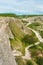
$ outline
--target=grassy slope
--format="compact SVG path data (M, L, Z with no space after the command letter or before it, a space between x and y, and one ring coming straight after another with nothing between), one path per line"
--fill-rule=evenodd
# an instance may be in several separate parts
M9 22L9 26L14 36L14 39L10 39L11 45L13 48L14 50L14 48L17 49L18 47L18 50L24 53L24 47L25 47L22 41L20 40L25 36L23 34L17 25L15 25L14 21L10 21L12 22Z
M26 44L27 47L29 44L28 40L29 40L29 37L31 42L31 45L33 40L30 39L34 39L35 41L38 41L35 35L32 33L32 38L31 38L31 36L30 37L28 36L28 39L26 38L27 39L26 41L27 41L26 43L21 41L22 37L24 37L21 31L20 31L20 29L18 28L18 26L16 26L15 24L10 22L10 28L11 28L12 32L15 36L14 36L14 40L13 41L11 41L11 43L14 43L13 46L17 47L18 48L17 46L20 46L20 49L19 50L24 53L25 45ZM30 60L26 61L26 65L41 65L40 63L42 63L42 65L43 65L43 62L42 61L43 61L43 58L38 57L38 55L37 55L38 51L40 51L40 53L43 53L40 50L42 50L43 47L42 47L39 45L35 47L34 45L33 48L30 48L30 51L31 51L32 60L29 61ZM21 61L21 59L18 59L17 63L18 62L18 65L25 65L25 64L23 64L23 61ZM37 24L34 25L34 28L35 26L39 26L40 24L37 25ZM34 57L36 57L34 58ZM27 37L27 36L26 36ZM35 38L35 39L34 39ZM24 41L25 41L25 40ZM28 42L28 43L27 42ZM34 42L35 43L35 42ZM37 53L36 53L37 52ZM38 58L38 59L37 59ZM40 62L39 61L40 61Z
M14 50L15 47L17 49L18 47L18 51L19 49L22 53L23 51L23 55L25 51L25 47L29 45L30 44L35 44L33 43L38 42L38 40L34 33L31 31L31 35L29 35L29 34L24 36L24 34L21 30L15 23L17 21L13 22L15 21L10 21L9 24L9 26L14 36L14 39L10 39L11 44L11 48L12 46Z
M14 39L10 39L10 42L11 42L11 47L13 47L13 50L14 48L24 53L25 45L24 42L21 41L22 38L24 37L23 34L20 30L19 27L15 25L13 21L9 23L10 28L14 36ZM10 16L10 17L18 17L15 15L14 14L0 14L0 16L5 16L6 17L6 16ZM26 65L37 65L34 63L34 61L28 61L26 62ZM25 65L24 63L22 63L23 61L21 61L21 59L18 59L17 63L18 62L18 65ZM32 51L33 54L35 54L36 51L35 51L36 47L35 48L34 47L29 50ZM33 33L32 33L32 37L35 37L35 35L33 36ZM26 16L21 16L21 17L26 17ZM32 39L31 37L30 40ZM30 44L28 43L28 45ZM32 44L32 41L31 41ZM29 16L28 16L29 17ZM28 38L29 39L29 38ZM33 38L34 39L34 38ZM26 43L27 44L27 43ZM34 49L33 48L34 48ZM40 60L39 60L40 61ZM43 64L42 64L43 65Z

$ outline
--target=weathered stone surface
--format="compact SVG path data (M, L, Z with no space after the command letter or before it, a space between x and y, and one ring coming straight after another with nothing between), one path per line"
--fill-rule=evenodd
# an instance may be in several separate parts
M2 23L2 25L0 26L0 65L17 65L14 57L13 57L12 52L10 47L9 37L7 36L6 31L5 32L6 24L4 24ZM1 23L1 22L0 22Z

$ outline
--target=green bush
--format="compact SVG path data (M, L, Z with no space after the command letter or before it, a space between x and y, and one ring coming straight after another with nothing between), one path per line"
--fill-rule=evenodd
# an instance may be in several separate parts
M26 65L36 65L36 63L35 62L31 60L27 60Z
M43 39L43 31L39 31L39 32Z
M43 57L36 57L36 63L39 65L43 65Z
M30 35L28 35L28 34L23 37L25 38L22 38L22 40L25 44L26 46L30 44L34 44L37 40L34 36Z

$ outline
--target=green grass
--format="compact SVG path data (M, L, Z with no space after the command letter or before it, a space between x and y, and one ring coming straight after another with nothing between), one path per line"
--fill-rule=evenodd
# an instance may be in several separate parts
M40 43L39 45L42 49L43 51L43 43Z
M39 31L40 34L43 39L43 31Z
M15 49L14 48L18 49L16 48L20 47L18 50L22 52L24 55L25 51L25 46L21 40L24 36L20 29L19 29L17 25L15 25L15 23L13 21L9 23L9 26L11 30L13 35L14 35L14 39L10 39L11 47L11 48Z
M13 48L18 48L18 46L21 47L20 49L23 54L24 54L25 50L25 47L29 45L29 44L33 44L38 41L38 40L34 33L31 31L31 35L29 35L29 34L24 36L23 32L19 29L19 28L14 22L14 21L10 21L9 24L9 26L11 30L13 35L14 35L14 39L10 39L12 49ZM16 22L17 21L15 21L15 22Z
M29 48L29 49L31 53L32 60L38 65L43 65L43 56L42 57L38 55L41 54L43 55L43 47L43 43L39 43L41 44L35 45L33 46Z
M12 22L9 22L9 26L13 34L19 38L19 39L23 38L24 35L20 29L14 22L14 21L10 21ZM17 21L15 21L15 22L16 22Z
M39 53L43 54L43 43L39 43L41 44L35 45L33 46L29 48L29 49L31 53L32 58L34 58L38 56L38 52L41 52Z
M22 46L22 45L21 41L17 38L13 38L15 39L10 39L11 47L17 49L19 47L21 50Z
M38 23L33 23L27 26L34 29L37 29L35 28L41 25L41 24L37 22Z
M34 33L31 34L33 35L28 35L28 34L23 37L25 38L22 38L22 42L26 43L25 44L25 46L27 46L31 44L33 44L37 42L38 42L38 40Z
M12 32L14 36L14 39L10 39L11 47L12 49L20 47L19 51L21 51L24 55L25 51L25 47L29 45L29 44L33 44L38 41L37 38L36 38L34 33L32 31L32 36L26 35L25 37L24 35L22 39L22 34L20 35L18 35L22 32L18 31L21 29L18 29L18 26L16 31L16 29L14 23L13 25L12 23L11 27ZM15 28L13 30L12 27ZM11 23L10 22L10 24L11 24ZM19 32L19 33L18 34L18 32ZM14 25L14 27L13 26Z
M25 60L22 59L22 57L16 57L16 61L18 65L26 65Z
M39 65L43 65L43 57L36 57L36 63Z
M10 41L11 49L14 50L15 49L19 51L24 55L25 51L25 46L21 41L21 39L20 41L17 37L13 39L9 39Z
M31 60L26 60L26 65L37 65L35 61Z

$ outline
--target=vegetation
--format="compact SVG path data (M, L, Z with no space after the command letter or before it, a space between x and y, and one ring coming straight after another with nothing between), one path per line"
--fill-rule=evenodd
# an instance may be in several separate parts
M27 27L29 27L35 29L36 27L41 25L41 24L37 22L36 24L36 22L31 24Z
M32 17L39 16L43 16L43 15L18 15L20 19L21 18L25 18Z
M9 39L10 41L11 49L14 50L15 49L21 52L22 52L23 56L25 52L25 46L22 42L21 40L20 40L16 37L13 38L15 39Z
M28 34L23 37L25 38L22 38L22 40L25 44L25 46L27 46L31 44L33 44L39 40L34 36L32 35L28 35Z
M22 59L22 57L16 57L16 61L18 64L19 65L26 65L25 60Z
M43 57L36 57L36 63L39 65L43 65Z
M9 13L2 13L4 14L0 14L0 16L11 17L19 17L15 14Z
M13 22L15 21L10 21L9 24L10 30L11 28L12 33L20 39L24 36L22 32L18 26Z
M31 56L34 62L36 62L37 65L43 65L43 44L41 43L39 44L35 46L35 45L29 48L30 52L31 52Z
M31 50L31 55L32 57L36 57L40 54L42 54L43 56L43 44L41 43L37 45L35 45L29 48L30 52ZM36 52L37 52L37 53L36 54Z
M26 65L33 65L32 61L30 60L28 60Z
M11 38L9 39L10 41L11 48L13 51L15 49L18 51L20 51L23 54L23 57L25 55L25 49L28 46L32 44L34 44L34 46L30 47L28 50L30 51L30 54L31 54L31 60L25 60L25 59L23 59L21 56L18 56L14 58L15 58L18 65L43 65L43 43L41 43L35 46L35 44L34 43L39 42L39 41L36 36L35 33L33 33L33 31L29 30L25 32L28 32L28 34L25 34L23 32L24 31L24 27L22 25L19 24L19 21L18 21L19 19L18 19L14 21L13 19L10 19L9 26L14 37L14 39L12 39ZM10 14L10 13L0 14L0 16L5 16L5 17L14 17L16 19L16 18L27 18L28 17L38 16L38 15L16 15L16 14ZM39 22L36 23L37 19L34 20L35 22L29 25L28 27L33 28L33 29L36 29L37 27L40 27L41 25ZM23 24L27 24L28 23L28 21L25 21L21 19L21 21L20 22L23 22ZM39 31L41 36L42 36L43 39L43 31ZM19 26L17 24L19 24L21 27L20 29ZM42 26L43 26L43 23ZM23 28L21 29L21 28ZM22 30L23 29L23 30Z
M23 23L26 24L29 22L27 21L22 20Z
M38 65L32 60L27 60L26 63L26 65Z
M43 39L43 31L39 31L40 34Z
M21 18L25 18L37 16L43 16L43 15L18 15L11 13L0 13L0 16L11 17Z

